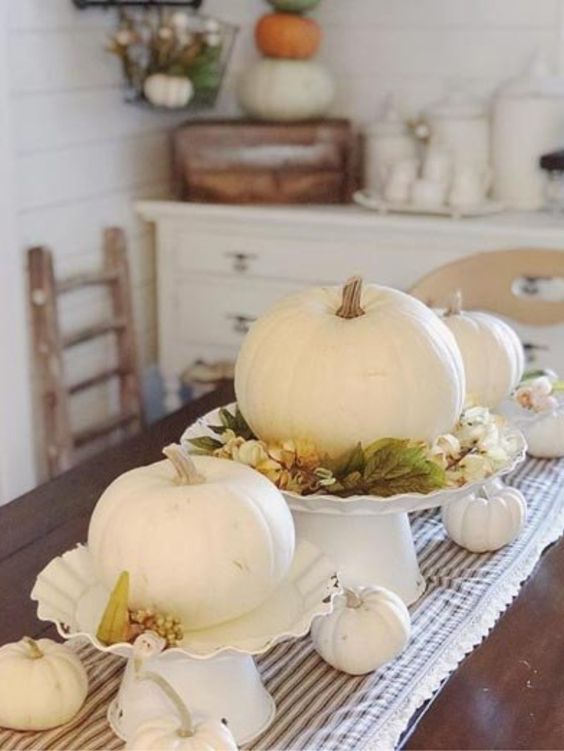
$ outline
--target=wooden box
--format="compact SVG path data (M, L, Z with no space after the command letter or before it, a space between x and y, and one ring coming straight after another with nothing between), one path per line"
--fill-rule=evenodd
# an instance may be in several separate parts
M180 126L173 134L173 164L176 195L180 200L200 202L246 204L333 204L350 202L357 185L357 141L350 122L345 120L329 120L289 124L233 121L197 121Z

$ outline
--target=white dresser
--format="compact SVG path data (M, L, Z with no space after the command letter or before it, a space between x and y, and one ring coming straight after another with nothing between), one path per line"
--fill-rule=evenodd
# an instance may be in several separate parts
M159 339L159 362L165 382L167 409L179 407L179 376L187 366L197 360L211 361L234 358L249 324L277 299L304 286L315 284L339 284L355 273L368 280L406 290L431 269L475 252L524 247L564 248L564 219L542 214L502 214L482 219L459 220L396 216L382 216L349 206L319 207L240 207L171 202L145 201L136 206L143 218L156 224ZM564 327L539 328L516 326L531 355L531 366L550 366L564 372ZM564 279L554 283L550 293L564 299ZM542 293L535 282L524 284L523 294L537 295Z

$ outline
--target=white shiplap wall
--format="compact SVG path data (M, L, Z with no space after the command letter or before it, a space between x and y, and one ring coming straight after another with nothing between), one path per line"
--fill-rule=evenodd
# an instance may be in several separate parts
M101 11L78 12L69 0L12 0L7 6L10 95L15 135L17 228L23 268L23 248L40 242L52 246L61 274L92 267L98 262L101 227L115 223L124 226L128 234L134 283L135 310L141 358L145 366L154 361L156 332L153 251L150 231L137 220L131 207L136 197L164 197L169 189L167 128L180 119L122 103L119 64L102 49L115 15ZM348 116L362 124L374 117L387 91L398 90L408 110L414 111L442 95L448 83L464 80L475 93L489 94L500 81L516 73L538 47L554 53L561 0L323 0L314 15L324 28L324 43L319 57L334 71L339 90L334 113ZM268 7L264 0L207 0L205 10L242 26L217 115L237 115L235 84L246 64L257 56L253 41L253 23ZM103 294L90 291L65 301L65 319L75 326L95 316L104 305ZM110 342L99 342L71 352L67 362L71 378L78 378L110 354ZM102 388L77 402L74 414L77 425L86 423L112 403L112 391Z

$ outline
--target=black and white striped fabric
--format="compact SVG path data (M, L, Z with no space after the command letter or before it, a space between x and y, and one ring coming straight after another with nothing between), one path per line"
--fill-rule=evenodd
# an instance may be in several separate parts
M559 537L564 530L564 461L527 460L507 481L523 492L530 506L527 524L520 538L510 546L493 554L476 555L463 550L448 540L437 510L412 515L412 525L422 571L427 581L427 591L412 609L413 628L412 638L406 650L392 663L373 674L363 677L352 677L333 670L317 656L308 638L280 645L259 659L259 669L277 704L277 716L270 728L251 748L259 750L356 751L394 748L416 709L434 693L467 653L482 640L517 593L523 580L530 574L545 547ZM124 744L113 735L105 719L107 707L117 690L122 670L121 659L102 655L89 646L81 644L77 648L87 667L90 679L90 693L86 704L77 718L67 726L44 733L15 733L0 730L0 747L3 751L31 749L87 750L120 749Z

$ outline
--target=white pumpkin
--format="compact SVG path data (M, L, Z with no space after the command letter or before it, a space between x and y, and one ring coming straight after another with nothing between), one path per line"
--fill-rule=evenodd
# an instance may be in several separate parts
M235 390L241 411L257 435L267 441L304 438L312 440L321 451L336 456L360 442L366 443L385 437L420 439L432 442L439 435L451 431L462 409L465 385L462 359L453 336L437 316L418 300L397 290L373 285L362 286L361 280L353 279L344 288L330 287L309 289L284 299L253 324L243 343L236 363Z
M154 607L181 619L185 631L202 628L235 618L254 609L272 593L289 571L294 551L294 529L291 515L281 494L270 481L245 465L215 457L194 456L192 461L178 446L164 449L170 459L129 471L115 480L100 498L90 522L88 545L104 583L111 588L123 570L130 573L130 608Z
M491 490L486 485L484 492L486 497L471 495L457 499L442 508L442 518L449 537L460 546L472 552L479 553L495 551L514 541L520 533L526 520L527 506L522 493L516 489L505 486Z
M76 715L84 703L88 690L87 674L78 656L65 646L48 639L33 640L25 636L21 641L4 645L0 650L0 727L23 731L37 731L50 729L68 722Z
M237 751L236 742L225 721L207 720L194 725L189 710L173 687L162 676L149 672L139 674L139 680L148 679L159 685L176 710L177 715L167 715L152 719L140 725L126 743L125 751Z
M324 116L331 105L335 92L332 78L322 66L311 60L289 60L265 58L255 63L243 74L238 87L238 96L240 105L247 114L262 120L291 121L304 120Z
M523 374L525 362L523 347L515 331L504 321L488 313L461 311L461 296L457 293L452 304L445 314L443 320L455 337L463 358L466 376L467 397L478 404L492 408L497 407L519 383Z
M533 457L550 459L564 457L564 404L555 409L527 416L515 421L523 433L527 443L527 453Z
M155 106L173 109L185 107L191 101L194 91L192 83L189 78L182 76L176 76L165 74L153 74L146 79L144 85L144 94L148 101Z
M382 587L363 587L353 590L346 590L344 594L336 597L333 612L327 616L315 619L312 626L311 637L316 650L325 661L337 670L354 675L362 675L373 671L396 657L406 646L410 638L411 624L409 612L403 601L394 593Z

